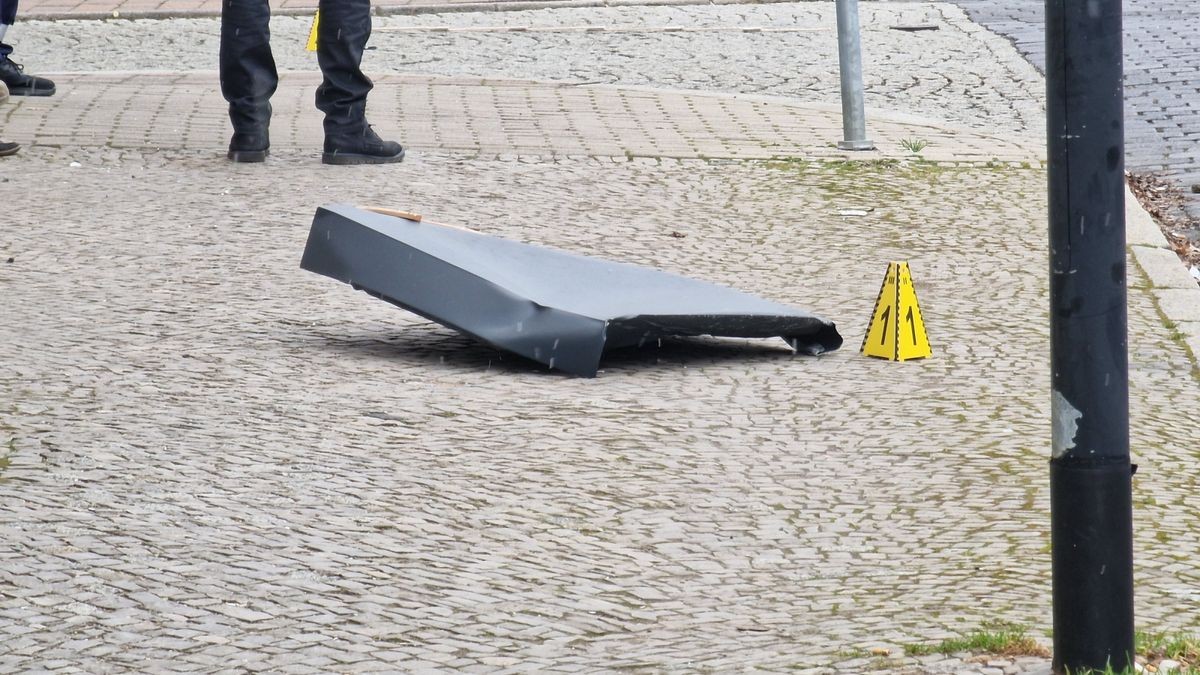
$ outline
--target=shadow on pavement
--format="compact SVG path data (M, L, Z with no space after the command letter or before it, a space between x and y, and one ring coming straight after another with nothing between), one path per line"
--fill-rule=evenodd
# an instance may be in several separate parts
M339 350L353 356L379 360L382 366L392 360L412 367L427 367L433 364L460 372L496 371L515 375L533 373L570 378L574 376L561 371L548 369L545 365L498 349L434 324L399 327L393 336L383 337L377 333L355 335L352 329L340 337L326 334L297 337L297 342L312 348L324 350ZM797 355L780 339L751 340L747 339L699 337L655 340L640 347L629 347L606 352L601 364L601 373L619 371L633 372L682 368L695 368L738 361L748 366L778 362L782 359L811 357Z

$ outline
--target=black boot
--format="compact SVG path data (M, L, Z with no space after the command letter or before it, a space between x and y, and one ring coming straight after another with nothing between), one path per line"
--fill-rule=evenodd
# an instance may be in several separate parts
M264 127L258 130L250 131L235 131L231 138L227 156L231 161L241 163L256 163L263 162L269 153L269 134L267 129Z
M322 163L336 165L377 164L399 162L403 160L405 152L401 145L393 141L383 141L370 126L364 124L357 133L346 133L335 135L326 135Z
M20 144L13 142L8 142L0 141L0 157L9 156L18 152L20 148Z
M55 84L49 79L27 75L23 71L23 66L12 61L8 56L4 55L0 59L0 78L6 85L11 95L16 96L49 96L54 94L56 90Z

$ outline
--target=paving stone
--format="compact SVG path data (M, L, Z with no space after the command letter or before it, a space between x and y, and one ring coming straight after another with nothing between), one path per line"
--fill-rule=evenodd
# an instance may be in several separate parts
M1200 293L1194 288L1166 288L1153 291L1164 313L1175 321L1182 322L1200 322Z

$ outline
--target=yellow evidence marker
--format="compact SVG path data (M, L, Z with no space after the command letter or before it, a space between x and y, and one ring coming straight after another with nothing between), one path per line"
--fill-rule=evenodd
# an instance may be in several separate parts
M314 15L309 34L306 46L306 50L312 52L317 50L317 42L319 19L319 9Z
M932 353L907 262L890 262L860 351L864 355L898 361L930 357Z

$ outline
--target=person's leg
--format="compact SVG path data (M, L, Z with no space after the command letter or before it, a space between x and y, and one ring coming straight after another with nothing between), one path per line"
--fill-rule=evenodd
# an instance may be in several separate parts
M15 22L18 0L0 0L0 58L7 57L12 51L12 47L4 43L4 39L7 29L12 26Z
M19 150L20 145L16 143L0 140L0 157L7 156L14 154ZM8 97L8 91L6 86L0 80L0 102L4 102Z
M0 82L4 83L12 95L41 96L48 96L54 94L56 90L54 83L48 79L24 74L22 66L12 61L9 57L14 49L3 41L8 30L15 22L17 10L18 0L0 0Z
M325 139L322 161L331 164L351 164L397 162L403 159L404 150L398 143L381 140L367 124L365 113L367 96L374 84L361 71L362 56L371 31L370 0L319 0L320 18L318 25L317 48L318 61L323 75L323 81L316 91L316 107L325 113L324 125Z
M11 51L11 47L3 43L4 33L14 20L16 0L11 1L11 14L9 8L9 0L0 0L0 58L6 58ZM0 140L0 157L9 156L19 151L21 145L17 143ZM9 97L9 92L5 83L0 79L0 102L4 101Z
M233 130L228 156L231 160L241 162L262 162L267 155L269 148L270 99L278 86L278 75L270 44L270 8L267 0L223 0L222 8L219 59L220 81L223 96L229 102L229 115Z

